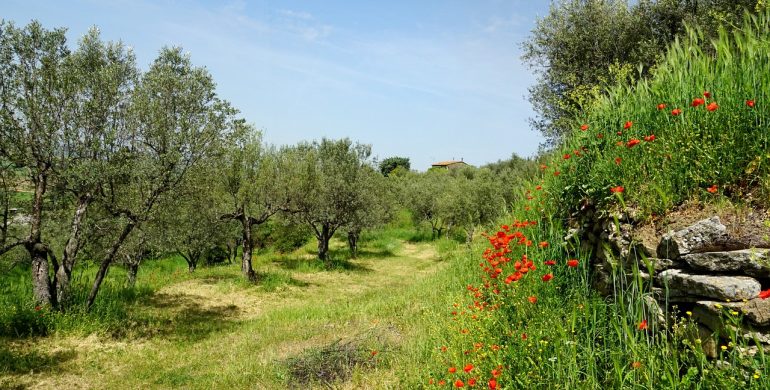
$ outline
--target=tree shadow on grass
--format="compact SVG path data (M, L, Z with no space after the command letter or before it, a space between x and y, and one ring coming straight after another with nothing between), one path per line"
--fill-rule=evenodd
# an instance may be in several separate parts
M33 350L27 350L23 351L9 348L4 341L0 341L0 374L27 374L31 372L56 371L60 365L76 357L77 352L73 350L58 351L48 354Z
M195 295L158 293L143 301L142 306L152 309L148 312L140 311L132 313L125 321L124 325L113 330L111 337L118 339L147 338L158 337L171 340L198 341L205 339L215 333L230 330L239 322L237 318L241 310L235 305L203 305Z
M275 259L272 261L283 269L292 270L303 272L330 271L347 271L367 273L372 271L372 269L361 264L357 263L345 258L335 257L333 252L330 252L330 260L324 261L314 258L311 259L299 257L286 257Z

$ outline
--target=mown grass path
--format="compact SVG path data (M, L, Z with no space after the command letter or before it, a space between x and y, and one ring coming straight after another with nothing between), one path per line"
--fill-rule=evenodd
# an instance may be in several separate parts
M340 388L394 388L399 386L404 366L418 362L430 335L432 302L442 299L430 277L445 267L432 244L397 243L393 251L363 252L361 258L337 264L334 270L323 270L310 258L261 259L257 269L263 280L255 286L241 282L237 265L197 270L195 276L167 285L135 304L122 330L113 335L58 336L10 342L10 351L29 363L0 378L0 387L37 388L283 388L304 388L330 384Z

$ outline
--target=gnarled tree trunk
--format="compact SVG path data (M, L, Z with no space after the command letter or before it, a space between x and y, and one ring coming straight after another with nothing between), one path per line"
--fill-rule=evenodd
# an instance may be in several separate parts
M73 219L71 225L70 235L65 245L62 261L55 271L56 273L56 283L55 288L57 300L61 308L66 307L71 298L71 277L74 266L77 253L80 248L81 226L88 207L93 197L89 194L85 194L79 198Z
M253 282L256 281L256 274L253 269L252 264L252 257L253 245L251 228L252 226L250 220L246 215L242 215L241 219L243 240L242 245L243 249L242 254L242 275L248 280Z
M347 236L350 251L352 259L357 257L358 249L358 245L357 245L360 234L360 232L355 230L350 230L352 231L348 231L348 238Z

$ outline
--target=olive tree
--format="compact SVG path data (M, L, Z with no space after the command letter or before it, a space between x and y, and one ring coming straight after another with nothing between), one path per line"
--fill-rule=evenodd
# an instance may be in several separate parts
M124 129L127 100L137 74L133 55L119 43L102 43L97 30L92 30L82 39L75 53L68 51L64 29L47 30L35 21L22 29L10 23L2 22L0 28L0 137L0 160L7 161L25 173L33 188L27 236L5 244L0 250L0 254L17 246L24 246L32 262L32 281L35 299L40 303L54 306L67 300L71 272L81 244L82 225L87 211L95 198L109 164L119 149L120 134ZM51 205L66 210L71 218L59 263L51 245L52 238L45 234L46 207Z
M328 261L329 242L337 230L349 225L359 212L368 212L372 208L367 204L366 185L367 178L372 169L369 160L371 149L369 145L355 144L350 139L332 140L325 138L318 142L300 144L293 150L297 156L294 160L301 163L297 172L297 179L292 187L291 214L293 218L310 226L315 234L318 244L318 258L324 261Z

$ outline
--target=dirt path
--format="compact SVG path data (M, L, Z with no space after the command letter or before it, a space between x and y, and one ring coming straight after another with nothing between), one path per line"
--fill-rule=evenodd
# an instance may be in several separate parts
M53 337L32 341L14 343L12 348L50 361L27 372L18 372L0 379L0 387L60 389L75 388L279 388L288 383L294 387L306 387L308 379L337 380L344 387L356 386L345 382L362 370L374 371L385 383L396 383L392 372L378 368L382 357L369 355L373 351L398 348L411 319L402 317L402 308L414 300L412 290L425 278L443 267L432 245L403 243L395 255L381 258L371 257L349 262L344 270L330 271L288 270L280 261L262 265L257 271L267 275L280 275L282 283L268 291L263 287L243 286L236 273L207 275L166 286L136 308L137 312L149 317L156 316L163 322L155 333L138 337ZM326 367L339 364L338 359L346 360L348 367ZM317 370L327 376L313 376Z

